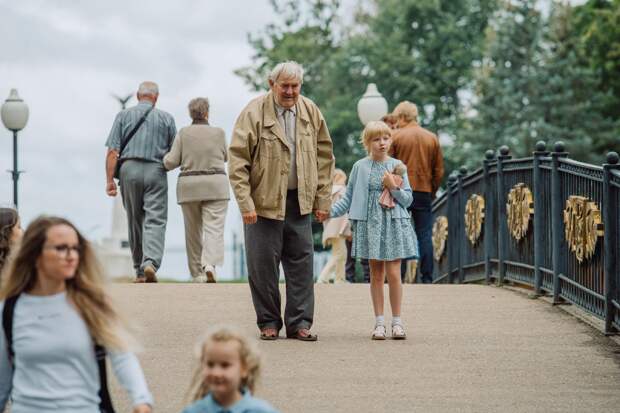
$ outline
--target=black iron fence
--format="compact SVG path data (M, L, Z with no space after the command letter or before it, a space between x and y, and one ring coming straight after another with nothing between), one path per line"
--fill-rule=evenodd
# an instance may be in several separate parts
M605 333L620 332L620 259L620 167L618 154L614 152L608 154L606 163L602 167L578 162L569 158L562 142L556 143L552 152L547 152L545 142L539 142L532 157L512 159L507 146L501 147L497 155L492 151L487 151L482 167L470 173L464 168L450 175L446 191L433 203L434 222L433 237L435 260L434 278L436 283L461 283L479 281L503 283L511 282L531 286L536 293L553 295L553 303L572 303L605 321Z

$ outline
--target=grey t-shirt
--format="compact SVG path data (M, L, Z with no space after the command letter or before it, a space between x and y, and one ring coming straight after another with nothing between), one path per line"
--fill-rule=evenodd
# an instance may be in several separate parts
M93 342L85 322L67 300L66 292L49 296L36 296L22 293L16 304L13 322L13 346L15 354L15 372L9 363L4 330L0 335L0 412L4 409L10 394L13 401L11 408L12 413L52 412L75 413L99 413L99 396L100 384ZM123 387L127 390L134 405L145 403L152 405L153 401L137 358L131 353L120 353L108 352L114 373ZM4 305L3 301L0 305L0 313Z

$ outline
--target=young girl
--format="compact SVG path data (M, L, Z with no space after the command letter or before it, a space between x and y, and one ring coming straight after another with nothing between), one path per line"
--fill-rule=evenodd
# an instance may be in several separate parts
M197 353L200 363L196 370L190 389L191 399L194 403L184 409L182 413L217 413L225 411L230 412L275 413L278 412L266 402L252 396L259 375L260 363L258 352L250 342L242 335L228 328L218 328L206 334L204 339L199 342Z
M331 257L325 265L316 281L320 283L328 283L333 273L335 275L334 283L345 283L345 269L347 254L346 240L350 235L350 225L346 214L338 218L329 219L323 222L323 234L322 239L324 247L331 245L332 249ZM337 169L334 170L332 192L332 205L342 198L346 190L346 181L347 177L344 171Z
M407 208L412 203L412 195L406 172L403 176L402 188L397 185L391 171L401 162L388 156L388 151L391 144L391 129L383 122L375 121L368 123L363 132L362 142L369 156L356 162L353 167L345 195L331 209L331 216L338 217L348 211L352 226L353 238L352 257L369 259L371 276L371 296L376 319L372 339L384 340L387 334L384 319L384 298L383 287L386 273L388 278L390 301L392 312L392 339L405 339L406 335L401 319L402 288L400 274L401 259L418 256L417 240ZM384 188L388 188L395 201L395 208L385 208L380 205L379 199Z
M153 401L137 359L128 349L127 333L103 285L103 277L90 244L68 220L54 217L40 217L31 223L25 231L20 247L8 264L0 293L0 311L4 317L0 336L0 411L4 411L5 406L11 397L11 412L90 413L109 410L111 404L105 381L99 380L105 371L105 355L107 351L114 373L133 401L133 413L150 413Z
M16 210L12 208L0 208L0 272L2 271L8 258L12 248L14 247L21 238L23 232L18 214Z

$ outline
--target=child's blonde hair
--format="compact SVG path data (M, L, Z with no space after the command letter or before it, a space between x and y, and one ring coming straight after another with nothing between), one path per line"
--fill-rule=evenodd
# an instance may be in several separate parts
M391 137L392 131L389 126L385 123L381 121L372 121L367 123L362 134L361 142L368 153L370 153L370 143L375 137L387 135Z
M250 393L254 393L260 372L260 356L255 343L251 342L246 336L234 329L229 327L216 327L209 330L198 343L195 350L195 355L199 360L199 364L194 373L190 387L188 392L189 398L192 402L204 398L210 391L209 387L204 376L204 368L206 351L212 343L221 343L236 342L239 346L239 354L242 365L247 372L247 377L242 378L241 384L242 388L248 388Z
M347 177L346 173L342 170L338 168L335 168L333 174L333 183L336 184L342 185L346 185Z

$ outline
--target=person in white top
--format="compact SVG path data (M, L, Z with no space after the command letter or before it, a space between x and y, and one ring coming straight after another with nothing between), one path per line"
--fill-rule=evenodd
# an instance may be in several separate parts
M348 215L344 213L343 217L331 218L323 222L323 230L322 241L324 246L326 247L331 245L332 253L317 279L317 283L329 283L330 279L334 279L334 283L345 283L345 269L347 257L347 252L346 241L351 238L351 233ZM332 198L332 205L339 201L346 192L346 185L347 177L345 172L335 167L333 175Z
M98 349L107 351L114 372L120 383L128 392L133 403L133 413L151 413L153 400L136 356L129 351L129 337L103 286L103 277L92 248L70 221L54 217L40 217L30 224L24 234L20 248L8 265L0 292L0 305L3 315L3 330L0 336L0 412L4 409L10 396L12 413L40 412L93 413L104 411L106 395L105 367Z

